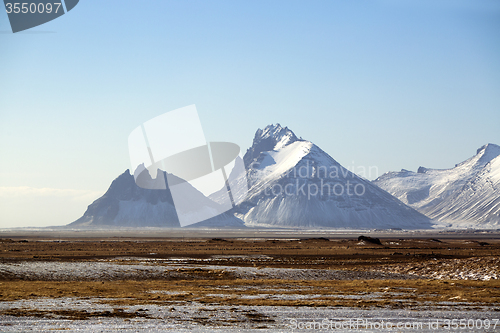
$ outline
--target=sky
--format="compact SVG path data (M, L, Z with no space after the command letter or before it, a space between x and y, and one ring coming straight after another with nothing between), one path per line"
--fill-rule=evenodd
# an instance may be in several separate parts
M130 167L127 140L131 131L144 122L166 112L192 104L196 105L207 141L225 141L237 143L244 153L251 144L256 130L273 122L289 127L298 136L315 143L345 167L355 171L371 168L372 174L361 175L372 180L385 172L407 169L416 171L418 167L449 168L474 155L477 149L487 143L500 144L500 2L495 0L412 1L248 0L235 1L151 0L135 1L103 0L82 0L73 10L55 20L13 35L6 12L0 10L0 228L63 225L78 219L90 204L107 190L112 180Z

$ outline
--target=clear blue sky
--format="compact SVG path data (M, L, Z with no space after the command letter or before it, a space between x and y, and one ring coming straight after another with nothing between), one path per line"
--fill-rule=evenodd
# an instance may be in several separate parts
M256 129L278 122L289 127L299 136L312 141L346 167L376 166L380 174L402 168L416 170L420 165L433 168L449 168L473 155L476 149L489 142L500 144L500 1L318 1L243 0L235 1L144 0L140 1L82 0L71 12L51 22L21 33L12 34L5 11L0 10L0 227L66 224L80 217L88 205L105 191L112 180L129 167L127 140L129 133L141 123L165 112L191 104L196 104L208 141L235 141L244 151L250 146Z

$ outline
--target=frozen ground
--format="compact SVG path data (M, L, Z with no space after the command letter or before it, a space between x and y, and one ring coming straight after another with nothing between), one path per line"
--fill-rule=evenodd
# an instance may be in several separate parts
M155 319L137 318L129 319L100 317L84 320L44 319L29 317L0 316L0 331L5 332L30 332L62 330L67 331L90 332L156 332L161 331L184 332L208 332L212 331L235 332L252 332L256 330L270 332L334 331L355 332L401 332L406 331L417 332L458 331L445 328L464 319L469 322L469 329L464 331L491 332L500 331L500 323L496 323L499 317L498 312L483 309L479 311L423 311L379 309L375 311L344 308L280 307L256 306L240 306L236 308L227 306L214 306L194 303L188 306L168 306L146 305L126 307L125 311L133 313L141 312ZM63 298L65 299L27 300L1 303L1 308L11 307L59 309L86 309L90 308L94 311L111 310L108 306L100 304L98 299ZM312 329L314 323L323 325L324 330ZM341 324L348 325L351 329L340 329ZM403 329L395 327L403 324ZM381 329L381 324L386 325Z
M437 259L431 262L404 264L389 264L381 268L381 271L411 275L436 279L452 279L475 280L479 280L486 281L500 279L500 258L496 257L487 257L485 258L446 259Z
M397 274L386 272L373 272L318 269L295 269L218 266L210 265L186 265L181 261L173 265L172 260L151 260L143 258L121 258L109 261L85 261L71 262L49 261L25 261L5 264L0 262L0 276L7 278L29 280L61 281L84 280L95 281L122 279L143 279L175 277L186 273L177 271L187 268L192 269L200 268L209 270L222 269L231 272L238 278L248 279L253 278L296 280L335 280L358 279L407 279L416 277L406 274Z
M29 280L49 280L53 281L92 280L138 279L145 278L168 278L180 275L178 270L183 268L218 269L222 269L232 273L235 277L244 279L253 278L300 280L339 280L362 279L408 279L419 278L481 280L485 281L500 278L500 259L496 257L487 257L485 258L450 259L440 259L433 262L402 264L386 264L377 271L357 271L318 269L299 269L265 268L205 265L202 263L207 259L195 259L191 258L173 259L124 258L108 259L100 261L74 261L70 262L58 261L22 261L14 263L0 263L0 277ZM256 257L258 261L263 260Z
M156 332L160 331L183 332L253 332L257 330L269 332L335 331L356 332L437 332L441 331L482 332L500 332L500 306L486 306L463 302L441 302L432 306L407 306L397 309L386 307L371 307L367 308L295 306L235 305L202 303L198 301L165 304L117 305L106 298L70 297L43 298L43 297L0 302L0 311L11 310L24 312L25 316L0 315L0 332L34 332L59 330L85 332ZM0 276L4 278L50 281L75 281L136 280L158 278L166 279L181 276L185 277L192 269L229 271L238 279L327 280L412 279L422 276L437 279L449 278L486 280L485 275L495 280L498 276L481 262L471 260L463 262L450 260L436 263L436 267L428 266L388 267L386 271L373 272L312 269L266 268L205 265L203 259L182 258L160 259L124 257L97 261L22 261L0 264ZM215 288L215 294L207 294L206 297L237 297L244 299L312 300L321 296L306 286L296 287L294 294L273 285L253 287L220 285ZM339 298L364 299L377 299L387 292L395 299L400 297L400 291L389 288L380 292L348 295L334 295ZM82 319L65 319L64 311L75 311L90 315ZM379 328L382 323L402 324L404 328ZM469 327L465 329L453 329L451 325L459 325L464 318ZM160 290L150 290L152 294L171 293L183 293L178 291ZM490 258L487 266L498 269L498 260ZM346 324L353 329L336 329L335 325ZM456 269L473 274L452 274ZM243 293L249 288L258 288L255 293ZM328 329L307 329L321 324ZM256 256L254 260L266 260L265 256ZM429 276L440 266L440 273ZM127 315L116 316L117 310ZM225 293L227 288L233 293ZM411 325L421 325L414 329ZM444 274L448 266L448 275ZM408 330L403 325L410 325ZM439 325L434 327L437 319Z

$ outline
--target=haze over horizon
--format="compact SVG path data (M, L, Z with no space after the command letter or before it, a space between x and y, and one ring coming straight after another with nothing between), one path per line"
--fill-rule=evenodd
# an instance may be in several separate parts
M138 5L120 2L87 0L63 17L27 31L11 34L6 12L0 11L0 154L0 227L64 225L79 218L90 203L104 193L113 179L130 167L127 140L130 131L153 117L190 104L196 104L207 140L236 142L244 153L251 144L255 131L274 122L288 127L298 136L313 142L348 169L376 166L379 172L372 179L388 171L415 170L420 166L445 170L473 156L478 148L488 143L500 145L500 3L496 1L415 1L333 2L273 1L219 2L191 1L180 2L149 0Z

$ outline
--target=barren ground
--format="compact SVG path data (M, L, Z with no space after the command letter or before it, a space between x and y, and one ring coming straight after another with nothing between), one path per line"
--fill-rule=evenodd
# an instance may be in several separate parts
M192 239L114 238L98 239L92 238L72 239L2 238L0 242L0 318L24 318L90 320L94 318L114 318L122 320L151 320L158 319L181 322L185 321L206 327L278 328L281 319L261 309L290 309L305 308L328 309L402 310L447 311L455 309L462 311L487 311L500 314L500 239L468 239L414 239L384 238L377 244L355 238L345 239L312 238L302 239L276 239L206 238ZM181 316L186 307L199 309L188 316Z

